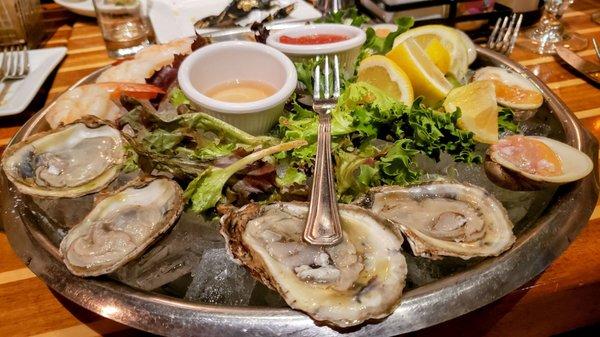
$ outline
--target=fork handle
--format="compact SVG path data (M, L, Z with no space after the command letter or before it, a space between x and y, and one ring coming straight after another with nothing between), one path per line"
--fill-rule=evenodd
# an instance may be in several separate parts
M329 111L327 113L319 114L319 122L317 142L317 147L310 202L307 222L304 233L304 240L311 244L318 245L333 245L339 242L342 238L342 232L337 202L334 187L332 165L331 142L331 123Z

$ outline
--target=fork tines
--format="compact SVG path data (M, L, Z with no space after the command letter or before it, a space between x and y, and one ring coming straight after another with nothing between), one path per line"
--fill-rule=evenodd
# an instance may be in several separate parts
M498 19L490 36L487 43L487 47L498 52L509 56L514 47L522 23L523 15L515 13L510 17L498 18Z
M333 57L326 55L324 57L318 56L316 57L317 64L315 67L313 77L314 84L313 85L313 100L327 99L334 98L338 98L340 94L340 83L339 60L338 55L333 55ZM333 75L332 77L330 63L333 63ZM321 74L321 67L323 67L323 77ZM329 60L333 58L333 61Z
M0 65L0 68L4 74L6 79L19 79L24 77L28 74L29 70L29 63L28 50L27 46L23 44L24 45L13 45L4 47L2 53L2 61Z

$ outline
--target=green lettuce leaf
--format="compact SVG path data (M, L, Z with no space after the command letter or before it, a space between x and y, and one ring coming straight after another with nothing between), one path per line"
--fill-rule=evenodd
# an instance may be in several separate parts
M184 138L184 135L176 131L172 132L161 129L156 130L148 133L143 139L143 143L147 145L148 148L159 153L164 153L174 148L180 144Z
M450 113L436 111L422 104L422 98L417 98L413 104L409 113L403 116L402 120L396 123L396 135L400 138L407 138L412 140L414 148L422 152L432 158L439 160L440 152L446 152L453 156L455 161L470 163L478 163L482 162L481 156L475 152L475 142L473 138L473 133L461 129L456 125L461 115L460 109Z
M313 93L313 80L312 80L315 67L319 62L314 58L310 58L300 61L293 62L296 68L298 81L298 82L302 83L306 88L308 93L311 94Z
M352 6L338 11L337 12L328 14L315 21L321 23L336 23L350 25L357 27L359 27L366 23L370 21L369 17L365 15L360 13L356 7Z
M392 49L395 38L409 29L414 25L414 19L411 17L401 17L395 20L395 24L397 25L397 29L395 32L391 32L384 38L378 36L373 28L369 27L366 31L366 40L362 47L357 60L357 65L365 58L372 55L377 54L383 55L387 53Z
M391 50L393 46L394 41L396 37L410 29L414 24L414 18L410 17L400 17L393 22L397 25L397 30L389 33L386 37L378 37L374 29L370 27L366 30L367 38L365 44L363 45L363 49L370 49L372 54L385 54Z
M379 167L382 174L382 180L387 184L396 184L403 185L415 182L419 179L421 173L412 161L412 158L420 152L412 147L413 145L410 139L402 139L395 142L392 147L388 150L386 155L380 158L379 163Z
M140 169L139 164L139 156L131 146L132 145L126 144L125 146L126 154L126 158L125 162L123 166L123 172L126 173L132 172Z
M513 133L519 133L520 130L518 124L515 120L514 112L510 108L504 107L499 112L498 117L499 133L501 133L509 131Z
M348 152L341 150L335 152L335 167L334 171L336 180L336 190L338 195L338 199L343 202L350 202L358 195L367 192L369 187L379 185L379 171L374 160L368 153L358 152Z
M189 201L192 211L197 212L203 212L215 206L221 198L222 194L222 190L228 179L232 177L235 173L243 169L248 165L276 153L293 149L306 144L306 142L301 140L283 143L253 153L224 168L215 167L213 166L205 170L189 183L184 193L185 198Z
M291 186L295 184L305 184L307 180L306 174L299 170L291 166L287 168L282 177L276 177L276 184L281 188L287 187Z
M183 91L179 88L175 88L170 92L169 99L170 103L175 107L186 104L187 105L191 104L190 100L187 98Z

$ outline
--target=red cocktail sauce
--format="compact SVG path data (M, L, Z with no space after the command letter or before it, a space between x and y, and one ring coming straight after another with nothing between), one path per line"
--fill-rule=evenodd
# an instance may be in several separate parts
M342 41L350 39L346 35L328 34L311 34L313 35L308 35L296 37L291 37L286 35L280 36L279 42L284 44L303 45L316 45L333 43Z

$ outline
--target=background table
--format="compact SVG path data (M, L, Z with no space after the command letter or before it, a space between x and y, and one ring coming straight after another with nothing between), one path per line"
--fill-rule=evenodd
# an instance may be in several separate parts
M496 302L457 319L411 334L415 336L548 336L587 326L587 333L600 323L600 206L597 206L588 224L563 254L540 276ZM74 336L79 337L103 335L118 336L137 336L143 333L106 319L83 309L54 293L27 268L12 251L5 234L0 231L0 336ZM48 79L27 110L19 115L0 119L0 153L22 124L41 108L50 102L77 80L98 68L114 62L107 55L99 29L94 20L74 15L54 4L43 4L45 27L49 37L44 47L65 46L69 49L66 58ZM554 57L531 54L517 47L511 56L527 67L548 84L593 134L600 139L600 89L596 88L560 65ZM599 0L578 0L564 16L567 29L591 37L600 38L600 26L591 21L590 14L600 8ZM588 49L578 53L583 57L597 62L590 42Z

